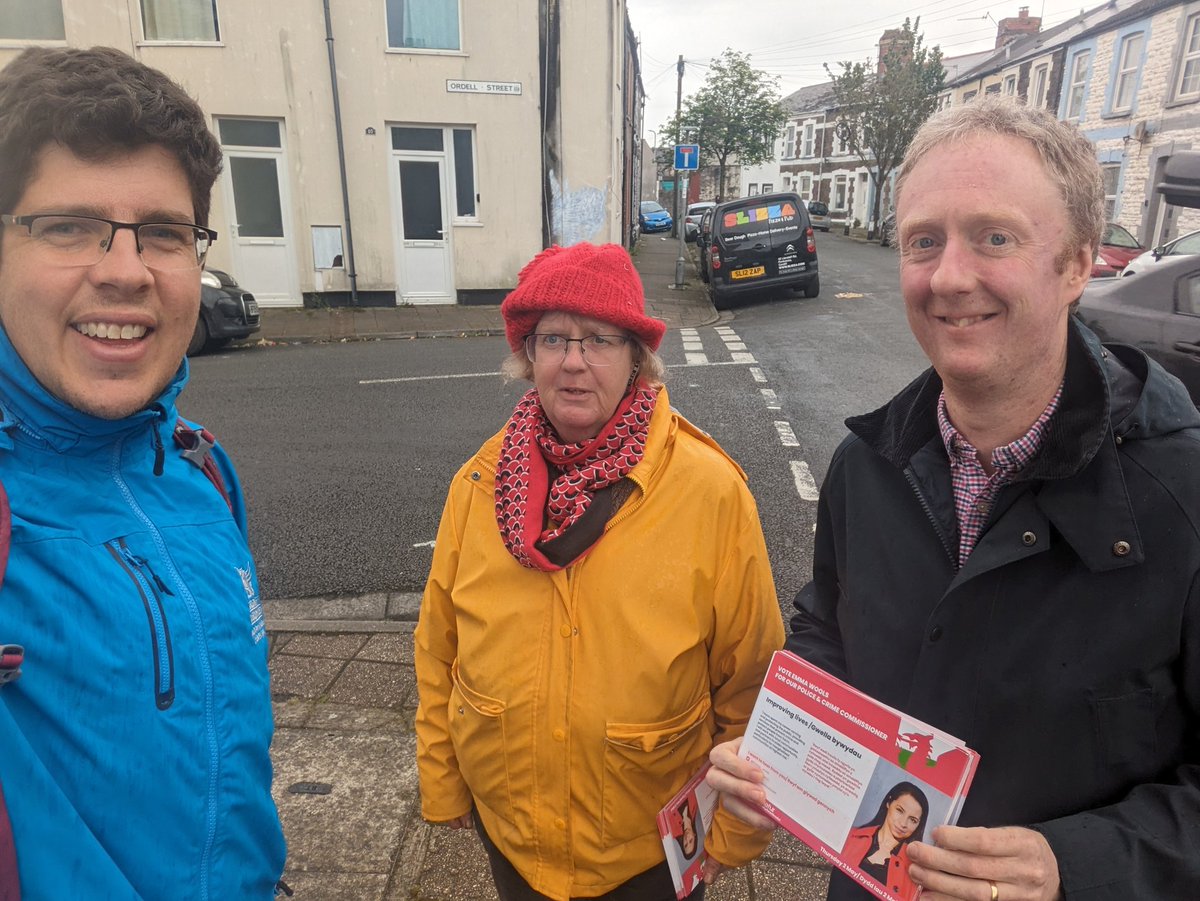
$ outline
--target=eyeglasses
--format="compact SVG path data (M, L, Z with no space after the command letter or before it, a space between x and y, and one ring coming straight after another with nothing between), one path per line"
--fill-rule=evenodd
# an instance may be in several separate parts
M571 343L579 343L583 360L591 365L602 366L611 365L619 361L622 350L630 339L622 335L591 335L580 338L569 338L565 335L532 333L524 337L524 344L527 357L532 362L552 363L561 361L566 357Z
M0 222L7 226L20 226L26 229L38 253L50 264L69 267L87 267L99 263L112 247L115 232L122 229L134 230L139 256L148 268L159 270L188 270L198 268L203 264L210 246L218 237L215 231L190 223L166 222L128 223L94 217L52 214L17 216L2 214Z

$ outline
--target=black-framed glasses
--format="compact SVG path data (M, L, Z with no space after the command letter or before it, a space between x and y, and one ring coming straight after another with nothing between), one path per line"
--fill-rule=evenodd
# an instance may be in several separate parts
M566 356L571 343L579 343L583 360L592 365L602 366L614 364L620 360L622 350L631 339L626 335L589 335L582 338L570 338L564 335L531 333L524 338L525 353L531 362L553 363L563 360Z
M217 239L217 232L195 224L174 222L149 222L129 223L89 216L54 214L0 215L0 222L7 226L19 226L26 229L38 252L48 264L71 267L87 267L99 263L111 248L116 230L129 229L135 233L137 248L143 263L149 268L159 270L188 270L198 268L203 264L210 246Z

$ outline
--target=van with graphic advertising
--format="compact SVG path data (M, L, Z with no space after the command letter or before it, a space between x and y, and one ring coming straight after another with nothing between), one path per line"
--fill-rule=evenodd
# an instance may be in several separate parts
M725 309L736 295L773 290L803 290L806 297L815 298L819 293L819 275L814 232L804 204L797 194L788 192L746 197L718 205L714 210L705 258L710 293L714 307Z

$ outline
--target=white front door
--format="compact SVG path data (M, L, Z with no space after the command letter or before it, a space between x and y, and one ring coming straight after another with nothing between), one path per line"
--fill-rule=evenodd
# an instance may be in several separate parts
M395 155L395 183L398 196L398 302L414 304L451 304L456 302L453 274L451 236L447 214L448 186L446 176L446 161L443 155Z
M229 238L235 269L234 276L245 289L253 293L262 307L298 306L302 305L293 243L290 239L290 215L280 125L278 121L221 119L218 123L225 155L226 173L223 179L227 206L232 212Z

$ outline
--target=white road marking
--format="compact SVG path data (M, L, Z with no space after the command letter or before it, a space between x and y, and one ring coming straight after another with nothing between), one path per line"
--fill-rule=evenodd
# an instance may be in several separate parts
M760 390L766 403L767 410L779 410L781 407L775 391L773 389L765 388Z
M819 491L807 463L802 461L790 461L790 465L797 491L801 499L808 501L817 501L819 497Z
M703 342L699 340L686 340L682 342L684 351L703 351Z
M359 380L358 384L365 385L399 383L421 381L433 381L468 378L497 377L502 374L497 371L481 373L467 373L440 375L433 375Z
M698 336L698 330L694 328L680 328L680 336L685 339L694 338Z
M730 327L726 326L718 326L713 329L719 334L734 334L734 330Z
M744 351L747 349L745 343L740 341L734 341L726 340L726 348L731 351Z
M789 422L785 421L775 421L774 424L776 428L783 446L799 446L799 442Z
M755 363L757 362L753 354L748 353L731 352L731 362L738 363Z
M709 363L707 356L703 353L690 352L686 352L685 355L687 361L686 365L708 365Z
M748 370L755 381L760 383L764 383L768 380L761 369L757 367L752 367Z
M415 543L411 546L414 548L421 548L425 547L434 548L436 544L436 540L431 540L425 542Z

